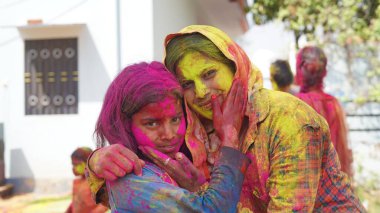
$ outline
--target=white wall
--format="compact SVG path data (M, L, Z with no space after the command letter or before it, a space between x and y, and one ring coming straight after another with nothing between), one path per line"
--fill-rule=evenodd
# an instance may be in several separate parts
M264 87L268 88L272 88L271 84L269 80L270 76L269 68L271 63L275 61L276 59L289 60L289 62L292 67L292 70L295 74L295 56L296 52L295 48L294 37L292 33L288 31L286 31L284 25L281 23L276 22L260 26L253 26L242 36L237 39L237 41L239 44L245 51L250 58L252 62L260 69L263 75L264 81Z
M110 81L117 72L116 68L115 17L115 5L113 1L80 1L70 0L64 1L32 0L8 5L0 5L0 51L1 63L0 80L8 82L6 87L0 85L0 98L1 103L0 120L5 123L5 136L6 178L33 178L37 179L50 178L72 178L70 154L77 146L86 146L95 147L92 137L94 126L105 90ZM28 19L42 19L45 24L86 24L78 33L79 65L79 113L75 115L47 115L25 116L24 107L24 44L16 26L26 25ZM45 26L45 32L40 34L42 38L49 38L49 33L54 34L54 29ZM10 43L3 44L6 39L13 39ZM30 35L37 30L28 29ZM69 33L67 29L61 34Z
M117 44L116 6L117 1L102 0L80 1L76 0L56 1L43 0L15 1L0 1L0 122L5 123L5 147L6 178L30 178L39 179L72 178L70 155L74 149L80 146L96 147L92 136L95 124L101 105L106 88L118 72L119 63L117 58L118 44L120 48L121 58L120 67L141 61L162 60L163 38L167 33L174 32L187 25L196 23L195 10L191 0L181 1L174 0L156 1L149 0L139 1L119 1L121 43ZM43 115L25 116L24 107L24 43L21 34L26 38L44 38L55 37L57 33L68 34L73 33L78 35L79 64L79 113L74 115ZM17 27L26 25L28 19L42 19L45 25L42 29L36 27ZM81 24L80 30L75 30L56 25L70 25Z
M154 48L154 60L161 61L163 60L164 46L164 39L168 34L177 32L188 25L197 24L197 20L196 1L192 0L160 0L158 1L153 1L153 5L154 9L153 14L153 22L154 36L153 40Z
M120 12L121 20L120 24L121 28L121 40L122 38L121 49L122 55L121 66L122 68L132 63L137 63L143 61L149 61L153 60L153 36L154 38L153 29L153 0L142 0L136 1L130 0L126 1L120 0Z
M96 120L106 88L118 71L117 65L116 20L116 1L97 0L87 1L78 1L72 0L62 1L33 0L12 4L5 2L0 6L0 57L7 60L1 60L0 81L0 99L1 103L0 122L5 122L6 162L6 178L30 177L39 178L72 177L71 170L70 154L77 146L89 146L94 148L94 142L92 136ZM23 40L20 36L16 27L25 25L28 19L42 19L45 24L86 24L78 34L79 38L79 114L73 115L24 116L24 76ZM123 39L129 41L124 43L129 47L124 61L125 65L134 62L134 57L144 60L152 60L152 43L153 39L151 19L148 14L153 13L142 9L146 3L149 8L150 0L143 3L132 1L124 1L121 9L125 25L121 28L126 35ZM19 153L20 149L26 160L28 165L15 165L11 160L11 153ZM136 23L146 27L151 33L140 32ZM137 43L143 38L145 47L128 45ZM151 42L146 42L143 35L150 38ZM41 33L41 37L49 37L45 33ZM47 27L47 34L52 31ZM11 42L3 44L10 38ZM8 86L3 86L6 81Z

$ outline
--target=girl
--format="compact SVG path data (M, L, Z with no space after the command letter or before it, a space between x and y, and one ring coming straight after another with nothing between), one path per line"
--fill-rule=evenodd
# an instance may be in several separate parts
M235 127L240 128L232 120L222 118L218 124L219 128L221 145L220 156L212 172L208 189L202 190L195 193L179 187L177 183L163 170L148 159L146 153L150 150L155 149L157 154L163 155L169 161L173 158L186 158L178 151L187 149L184 140L186 129L186 123L182 106L182 90L175 78L161 63L154 62L150 64L142 63L130 66L124 69L111 84L106 94L96 127L96 132L99 143L104 144L106 140L111 144L122 144L147 162L140 175L130 174L115 181L107 181L107 187L111 209L116 212L150 212L154 211L169 212L234 212L239 197L245 169L247 165L247 158L238 151L238 141ZM232 103L237 110L231 111L238 115L243 113L244 103L239 104ZM238 100L237 94L242 85L238 84L233 87L237 89L228 97ZM218 103L214 102L214 106L218 107Z

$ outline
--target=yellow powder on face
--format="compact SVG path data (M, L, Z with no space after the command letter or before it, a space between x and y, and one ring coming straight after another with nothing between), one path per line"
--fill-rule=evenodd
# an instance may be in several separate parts
M208 107L204 107L199 105L195 100L196 98L201 99L207 99L211 97L205 95L216 94L221 94L225 97L228 93L231 87L234 76L233 71L225 64L211 58L196 51L187 53L179 62L178 65L178 71L180 74L180 83L190 84L189 88L184 87L185 90L184 95L186 100L193 110L197 112L204 117L208 119L212 119L212 109Z
M85 166L86 166L85 162L82 162L78 164L76 165L75 165L74 169L77 174L80 175L84 175L85 171Z

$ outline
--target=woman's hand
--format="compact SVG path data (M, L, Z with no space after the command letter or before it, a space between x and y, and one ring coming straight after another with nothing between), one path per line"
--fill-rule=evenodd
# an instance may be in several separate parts
M120 144L114 144L109 146L101 148L93 152L93 153L88 160L89 169L95 173L97 177L103 178L107 180L115 180L119 177L122 177L132 172L132 171L137 175L142 175L142 168L145 164L144 160L139 159L137 155L133 152L124 146Z
M246 104L246 99L244 93L245 92L242 81L236 78L233 82L230 90L221 107L220 102L221 97L214 95L212 96L213 118L213 124L215 131L217 135L221 141L221 145L226 146L233 148L238 149L239 145L239 132L240 132L244 116Z
M165 170L170 176L172 178L179 184L179 186L193 192L197 191L206 181L206 179L202 172L197 169L187 157L183 154L179 152L175 154L175 159L173 159L161 152L148 146L140 146L139 148L143 153L143 154L149 158L157 165L161 168Z

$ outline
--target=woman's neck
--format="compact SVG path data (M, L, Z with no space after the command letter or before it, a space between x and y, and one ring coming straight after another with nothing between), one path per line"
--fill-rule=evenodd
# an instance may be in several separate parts
M198 118L200 119L200 121L204 127L206 132L209 133L214 131L213 122L213 121L202 117Z
M249 125L249 118L246 116L244 116L242 123L242 125L239 134L239 138L240 142L244 142L243 141L246 135ZM209 135L209 134L214 132L213 121L211 120L206 119L202 117L201 116L200 120L205 129L207 134Z
M308 88L303 92L309 92L322 91L322 88L320 86L316 85L313 86Z

